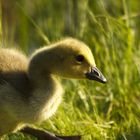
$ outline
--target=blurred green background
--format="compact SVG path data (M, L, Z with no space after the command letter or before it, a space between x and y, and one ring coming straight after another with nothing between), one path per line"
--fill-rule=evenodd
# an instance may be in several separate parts
M0 44L4 47L16 47L24 51L28 55L35 49L44 45L48 45L65 37L71 36L79 39L83 41L92 49L97 65L105 75L108 81L107 85L103 85L95 82L72 80L62 80L66 93L65 93L63 102L54 116L37 127L54 132L57 134L66 135L70 135L79 134L83 135L83 140L140 140L140 74L139 76L140 68L140 0L60 0L5 0L0 0ZM19 133L6 135L3 139L7 140L30 140L35 138Z

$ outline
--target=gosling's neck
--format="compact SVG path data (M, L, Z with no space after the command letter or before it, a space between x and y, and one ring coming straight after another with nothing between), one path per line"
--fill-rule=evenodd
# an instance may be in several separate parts
M52 48L48 48L44 47L35 52L31 57L29 63L28 70L28 74L29 78L35 89L41 89L45 91L50 91L46 94L55 94L55 91L58 90L58 92L61 88L62 90L61 85L59 81L57 77L51 73L54 73L51 70L54 64L52 60L51 60L54 56L51 55L52 49L53 51L53 46ZM43 95L43 92L42 93Z
M40 122L53 115L55 111L56 111L58 106L61 102L62 95L63 91L59 80L57 77L50 73L48 64L47 65L47 60L46 63L45 69L46 68L48 67L48 71L47 68L44 72L44 64L42 64L42 60L41 57L36 58L36 55L35 58L32 58L29 64L28 73L29 78L32 84L34 89L30 98L30 104L29 104L31 112L32 112L32 116L28 115L29 118L28 121L31 120L31 122L33 121ZM44 59L43 60L44 62Z
M51 65L51 60L52 62L50 55L50 50L52 50L45 47L43 48L42 48L38 50L31 56L28 67L28 74L31 81L32 82L37 86L37 85L42 86L48 82L49 81L53 80L57 80L52 74L51 70L50 69L53 65L52 63Z

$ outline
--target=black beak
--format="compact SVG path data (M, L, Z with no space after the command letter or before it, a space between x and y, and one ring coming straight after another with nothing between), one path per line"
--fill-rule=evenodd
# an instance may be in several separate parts
M86 73L86 77L91 80L94 80L102 83L106 83L108 81L106 79L100 71L95 67L91 67L91 71Z

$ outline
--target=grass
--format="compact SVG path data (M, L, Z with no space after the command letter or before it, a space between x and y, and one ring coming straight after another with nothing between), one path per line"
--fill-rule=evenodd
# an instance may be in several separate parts
M131 22L135 26L136 20L131 18L131 13L128 12L128 4L126 0L123 0L123 5L122 10L124 10L124 15L120 16L115 16L111 15L104 6L104 2L105 1L101 0L97 3L96 1L99 14L94 11L92 4L86 8L87 19L87 23L82 28L82 34L75 36L81 39L90 46L93 52L97 65L105 75L108 81L107 85L103 85L92 81L68 80L62 80L63 87L65 88L65 92L64 99L58 110L54 116L40 125L36 127L53 132L57 134L68 135L80 134L83 135L83 140L140 140L140 77L139 73L140 69L139 65L140 57L138 50L139 40L137 40L136 28L131 27ZM10 134L5 136L4 140L31 140L35 138L21 134L20 132L15 134ZM29 22L33 23L35 27L43 36L42 38L45 38L41 28L37 26L34 20L28 17ZM49 37L51 38L51 41L56 40L55 31L53 30ZM63 34L58 34L59 38L63 38Z

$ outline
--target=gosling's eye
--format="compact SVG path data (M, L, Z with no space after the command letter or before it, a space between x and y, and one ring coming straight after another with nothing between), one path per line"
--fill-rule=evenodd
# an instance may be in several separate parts
M84 60L85 59L83 55L78 55L76 56L76 60L78 63L82 63Z

